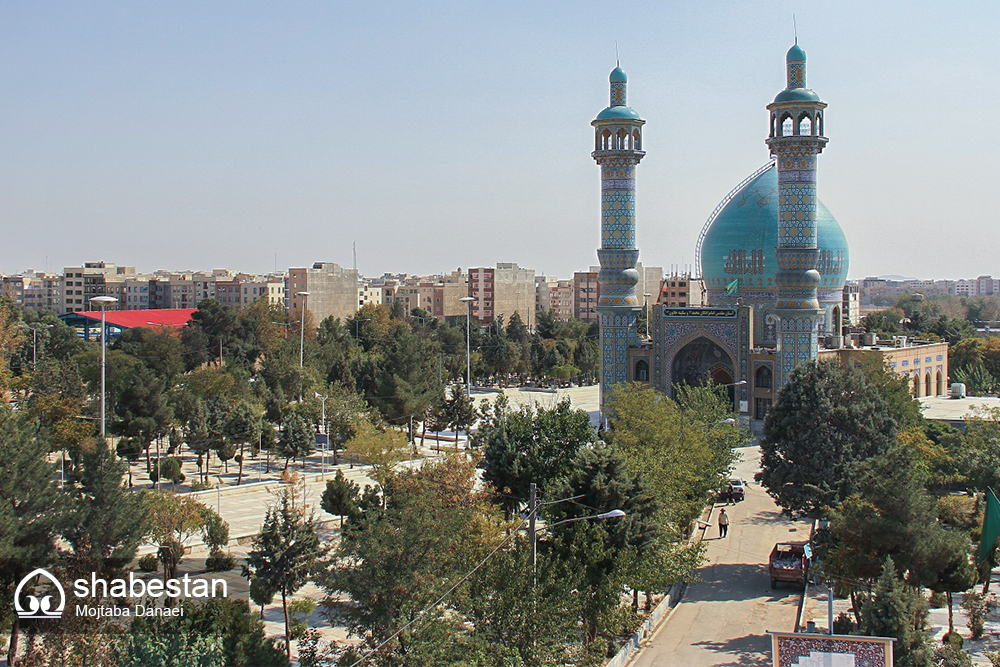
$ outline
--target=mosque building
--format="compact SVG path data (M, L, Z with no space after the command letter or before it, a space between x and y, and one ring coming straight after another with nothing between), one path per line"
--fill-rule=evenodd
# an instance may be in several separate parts
M806 84L806 53L796 44L786 54L786 85L768 106L769 129L766 141L772 158L732 190L718 205L701 232L696 249L696 274L705 280L708 306L679 308L657 304L651 309L649 341L640 338L636 323L643 306L636 295L636 168L643 157L642 128L645 122L626 102L627 77L619 66L610 74L611 101L592 123L596 143L592 155L601 170L602 199L599 302L602 407L614 384L642 380L669 395L674 384L713 382L728 387L736 411L753 420L762 420L778 389L796 364L833 355L855 364L864 351L843 338L842 297L849 264L848 243L835 218L817 197L817 159L828 141L824 134L825 103ZM915 378L916 395L943 393L947 362L942 367L940 350L934 350L938 375Z

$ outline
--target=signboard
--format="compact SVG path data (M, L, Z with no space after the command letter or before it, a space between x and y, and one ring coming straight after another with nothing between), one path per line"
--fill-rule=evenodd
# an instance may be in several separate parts
M721 318L736 318L737 314L736 309L720 308L704 308L700 307L672 308L664 307L662 310L663 317L689 318L696 317Z
M315 439L315 443L317 447L321 448L325 448L328 443L328 436L324 434L316 434Z
M774 667L893 667L892 647L893 638L803 633L769 632L772 640L772 663Z

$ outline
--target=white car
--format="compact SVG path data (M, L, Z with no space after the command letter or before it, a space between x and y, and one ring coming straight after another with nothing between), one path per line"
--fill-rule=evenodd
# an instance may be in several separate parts
M738 502L745 499L746 489L746 482L741 478L730 478L729 483L732 490L732 500Z

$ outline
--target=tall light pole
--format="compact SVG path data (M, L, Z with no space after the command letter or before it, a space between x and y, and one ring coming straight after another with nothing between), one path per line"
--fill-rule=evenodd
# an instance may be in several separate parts
M470 327L471 313L471 303L476 300L475 297L467 296L459 299L460 302L464 302L467 306L467 334L466 338L467 348L467 397L471 402L471 331ZM457 447L457 439L456 444Z
M300 368L303 368L304 354L304 336L305 316L307 308L307 299L310 294L308 291L300 291L295 294L303 298L300 311Z
M648 293L644 293L646 314L646 338L649 339L649 331L650 309L649 307L650 301L649 301L652 295Z
M39 330L38 325L22 325L18 325L22 328L32 330L32 368L33 370L37 368L37 334ZM42 327L50 329L54 326L50 324L48 325L41 325Z
M322 408L321 425L322 423L322 431L326 439L326 447L330 447L330 440L326 423L325 408L325 402L328 398L328 396L324 396L316 392L315 395L317 399L321 400ZM325 479L325 474L326 462L325 453L326 449L324 447L321 451L322 468L321 466L321 479Z
M106 313L106 306L117 303L118 299L110 296L98 296L90 299L91 303L99 305L101 308L102 317L101 340L101 400L100 435L103 440L106 435L106 340L107 336Z

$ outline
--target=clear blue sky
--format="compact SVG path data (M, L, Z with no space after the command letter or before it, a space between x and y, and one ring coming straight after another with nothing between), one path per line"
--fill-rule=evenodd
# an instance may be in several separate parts
M359 269L369 276L392 270L426 274L509 260L563 278L594 263L599 242L599 174L593 162L590 121L606 105L616 39L629 80L629 101L646 118L645 159L638 174L638 236L642 262L648 265L690 264L699 230L718 202L734 185L766 160L767 104L784 85L784 54L792 42L792 13L808 58L808 83L829 104L825 130L831 141L820 159L819 194L841 223L851 247L851 278L880 273L953 278L1000 273L1000 233L993 196L1000 180L997 150L1000 143L1000 2L747 1L691 2L480 2L40 1L0 3L0 272L63 267L100 259L145 270L224 267L264 271L321 261L351 265L351 243L357 241Z

